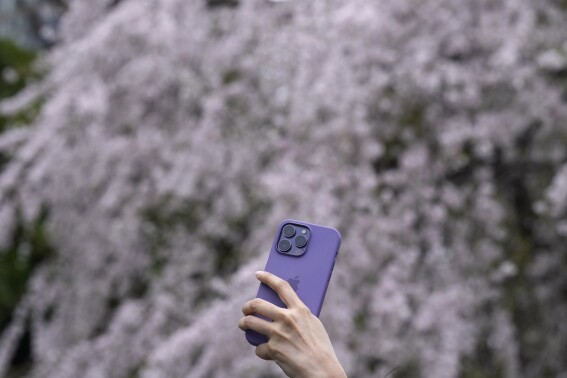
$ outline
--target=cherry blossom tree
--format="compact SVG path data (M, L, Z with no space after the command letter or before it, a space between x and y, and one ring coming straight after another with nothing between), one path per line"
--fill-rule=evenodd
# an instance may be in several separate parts
M9 114L42 97L42 112L30 127L9 129L0 135L0 228L0 251L10 251L23 260L33 257L38 236L48 247L27 281L26 288L0 336L0 375L8 370L24 341L29 342L30 377L228 377L279 376L277 365L258 359L237 326L241 305L255 295L258 284L252 272L263 267L276 225L285 217L338 227L344 240L321 316L346 371L354 377L394 376L471 377L564 377L567 366L565 243L567 235L567 105L567 13L564 2L552 0L428 0L338 1L142 1L76 0L61 21L57 46L44 58L50 72L43 81L0 105L0 112Z

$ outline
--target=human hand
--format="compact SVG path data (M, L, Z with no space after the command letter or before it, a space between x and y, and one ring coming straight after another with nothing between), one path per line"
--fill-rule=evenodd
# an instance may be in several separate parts
M322 323L299 298L288 282L268 272L256 272L256 277L276 291L288 308L282 308L260 298L253 299L243 304L242 311L245 316L239 320L238 325L241 330L251 329L265 335L269 341L256 347L256 356L266 360L272 360L277 363L287 376L294 378L300 378L307 377L311 378L322 377L329 378L347 377L337 358L327 333ZM271 322L253 315L255 313L274 320Z

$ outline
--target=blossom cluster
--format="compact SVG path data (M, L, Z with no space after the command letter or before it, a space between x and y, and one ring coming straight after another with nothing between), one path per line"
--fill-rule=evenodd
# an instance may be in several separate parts
M8 130L0 136L0 152L9 159L0 172L0 251L9 241L17 222L32 223L47 209L46 228L55 253L35 270L11 324L0 336L0 373L6 369L29 317L34 377L229 377L277 376L278 367L257 358L237 327L241 305L257 293L253 272L263 267L277 223L288 217L339 228L344 238L321 316L345 370L356 378L393 375L447 378L476 376L529 377L561 376L567 369L565 244L567 204L567 11L554 0L422 0L382 0L240 1L236 7L211 6L204 1L162 0L141 1L75 0L61 22L59 42L45 59L51 71L40 86L0 105L0 112L19 106L32 91L46 98L40 115L31 127Z

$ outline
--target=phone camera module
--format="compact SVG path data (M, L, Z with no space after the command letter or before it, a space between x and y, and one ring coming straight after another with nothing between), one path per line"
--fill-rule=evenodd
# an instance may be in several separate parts
M294 235L296 231L294 226L290 224L287 224L283 229L283 233L285 237L290 238Z
M295 238L295 243L296 247L301 248L303 248L307 243L307 239L305 236L301 235L300 235Z
M283 239L278 242L278 250L282 252L288 252L291 248L291 243L290 241L286 239Z

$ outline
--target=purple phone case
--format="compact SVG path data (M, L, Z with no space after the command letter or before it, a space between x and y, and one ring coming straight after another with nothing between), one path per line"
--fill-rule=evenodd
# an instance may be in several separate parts
M341 242L341 235L336 229L289 219L281 222L275 235L266 266L264 270L272 273L286 280L298 277L300 282L296 291L299 297L311 311L314 315L319 316ZM288 223L302 225L310 229L311 236L305 253L300 256L292 256L281 253L276 250L276 245L283 226ZM275 291L261 282L257 296L281 307L287 308ZM267 342L269 338L253 330L246 330L246 338L249 343L255 346ZM270 320L260 315L255 316Z

